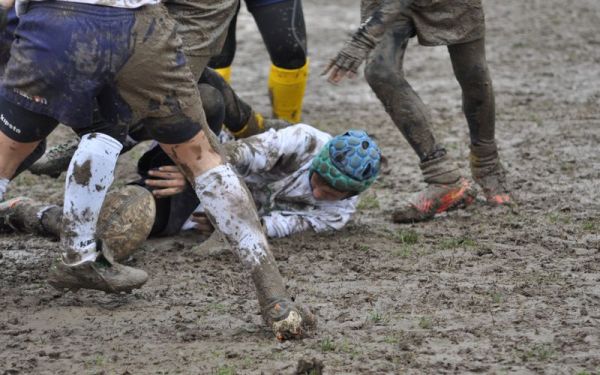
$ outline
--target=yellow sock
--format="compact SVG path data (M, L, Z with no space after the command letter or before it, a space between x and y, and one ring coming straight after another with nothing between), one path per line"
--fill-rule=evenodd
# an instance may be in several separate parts
M261 133L265 130L264 125L264 120L263 116L259 113L253 111L248 121L241 130L236 132L232 132L232 135L237 139L244 138Z
M307 59L306 65L298 69L285 69L272 65L269 77L268 85L273 111L274 117L285 120L292 123L298 123L301 118L302 106L309 70L309 63Z
M231 66L229 66L227 67L214 69L218 74L222 76L224 80L228 83L230 83L231 79Z

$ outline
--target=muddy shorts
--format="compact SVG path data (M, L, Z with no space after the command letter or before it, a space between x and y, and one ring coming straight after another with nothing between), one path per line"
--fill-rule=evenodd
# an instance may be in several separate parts
M199 78L211 57L220 53L224 43L229 25L237 10L239 0L166 0L165 4L170 14L179 24L178 33L185 43L185 52L188 59L188 63L196 79Z
M402 22L403 19L413 27L413 36L417 35L420 45L431 46L461 44L480 39L485 36L485 25L483 8L481 0L415 0L406 12L400 16L398 22ZM381 0L361 0L361 19L366 19L381 2Z
M11 8L7 15L7 24L5 29L0 32L0 76L3 74L5 66L9 59L10 55L10 50L12 43L14 39L14 33L16 28L18 24L18 19L15 12L14 8Z
M258 7L271 5L287 1L288 0L245 0L247 8L251 11L256 8Z
M65 2L36 2L31 4L28 11L20 17L5 74L0 85L0 95L7 100L31 111L49 116L69 126L76 128L90 125L96 98L104 119L115 124L131 124L145 118L163 118L181 114L187 108L201 108L200 98L192 74L187 65L181 41L177 35L175 22L169 18L164 7L160 5L143 7L135 10ZM188 130L194 135L200 128Z

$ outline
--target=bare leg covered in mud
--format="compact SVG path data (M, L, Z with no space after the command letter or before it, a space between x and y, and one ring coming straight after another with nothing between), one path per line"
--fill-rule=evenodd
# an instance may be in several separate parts
M292 302L286 290L284 281L278 270L251 196L245 185L229 164L224 164L224 159L220 153L219 146L213 134L209 132L201 131L190 140L176 145L161 143L163 149L179 166L193 186L199 199L203 204L207 216L215 228L219 229L227 239L234 253L251 276L256 288L259 303L264 321L269 325L279 340L301 337L308 330L313 329L316 323L314 316L308 311Z
M446 156L446 149L436 144L431 125L431 116L426 106L405 78L403 71L403 61L408 41L413 32L409 24L403 20L394 24L394 28L384 35L383 39L372 52L367 61L365 76L369 84L394 122L421 160L420 166L427 186L425 190L416 194L407 202L393 213L394 222L410 222L426 220L438 213L469 204L474 200L475 193L468 181L461 177L457 165Z
M476 182L482 187L487 201L492 204L505 204L511 202L505 178L505 172L500 162L495 139L495 102L493 88L487 63L485 51L485 39L481 38L472 42L447 46L449 51L455 75L462 89L463 109L469 128L471 144L471 152L470 159L472 175Z

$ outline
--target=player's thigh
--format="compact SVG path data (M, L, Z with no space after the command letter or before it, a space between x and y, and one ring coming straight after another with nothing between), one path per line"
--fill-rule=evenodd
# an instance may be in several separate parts
M87 126L91 121L95 95L103 83L104 72L109 68L101 57L110 44L107 34L99 28L98 15L83 14L79 11L81 6L58 2L56 3L36 3L31 5L29 11L21 16L15 32L15 41L12 45L4 76L0 88L0 94L6 99L33 112L49 116L71 127Z
M116 88L121 98L131 108L133 124L144 118L159 118L182 114L187 107L201 107L200 96L192 73L187 62L182 41L178 35L176 22L168 16L165 8L161 6L149 6L137 12L130 43L133 47L128 60L118 72L116 78Z

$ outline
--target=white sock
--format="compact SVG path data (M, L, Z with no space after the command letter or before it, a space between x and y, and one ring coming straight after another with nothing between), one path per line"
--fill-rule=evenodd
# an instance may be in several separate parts
M63 211L63 229L61 237L61 242L65 252L63 256L67 262L73 265L95 260L97 256L95 231L98 218L107 191L113 181L116 162L122 147L121 143L108 135L97 133L92 133L82 137L77 150L73 156L67 172Z
M4 194L5 194L9 183L9 179L5 178L0 178L0 201L3 201L4 199Z
M212 169L195 178L195 191L202 204L207 215L215 227L222 232L232 247L234 252L245 267L251 270L257 265L269 254L268 243L258 217L254 203L245 185L231 167L227 164Z

